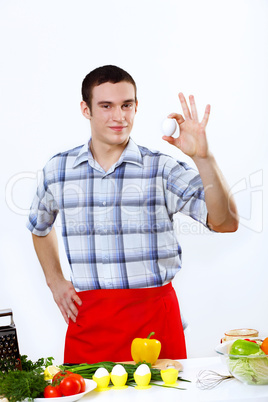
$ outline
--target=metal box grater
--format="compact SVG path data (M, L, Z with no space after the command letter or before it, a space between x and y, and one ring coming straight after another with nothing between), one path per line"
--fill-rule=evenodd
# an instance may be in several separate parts
M0 371L4 372L16 370L21 370L21 365L17 335L15 325L13 319L13 314L11 309L7 309L5 310L0 310L0 325L1 323L1 317L11 316L11 320L10 325L0 326Z

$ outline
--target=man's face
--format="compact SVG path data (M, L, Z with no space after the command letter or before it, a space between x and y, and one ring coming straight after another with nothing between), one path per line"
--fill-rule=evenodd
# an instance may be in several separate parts
M108 82L94 87L92 91L92 105L91 109L86 117L90 120L92 140L100 142L107 145L121 145L127 143L130 133L132 129L137 108L137 102L135 102L135 90L133 84L123 81L115 84Z

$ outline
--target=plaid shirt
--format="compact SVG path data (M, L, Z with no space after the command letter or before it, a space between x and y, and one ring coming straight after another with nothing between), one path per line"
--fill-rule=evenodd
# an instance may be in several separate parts
M181 249L173 225L173 215L179 211L206 225L207 211L204 199L204 190L199 174L187 165L157 151L153 151L136 145L131 138L119 160L106 172L93 158L88 144L56 155L47 163L43 171L43 176L32 204L27 226L32 233L42 237L49 233L58 213L61 217L62 232L66 253L71 269L71 279L75 288L79 291L97 289L157 287L170 282L181 267Z

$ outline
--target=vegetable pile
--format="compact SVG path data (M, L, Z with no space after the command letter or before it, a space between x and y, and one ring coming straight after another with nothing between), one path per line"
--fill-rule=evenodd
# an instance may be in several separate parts
M0 373L0 398L6 397L9 402L18 402L26 400L31 401L37 398L50 398L74 395L86 391L86 384L84 379L92 379L97 370L104 369L108 371L109 375L118 364L113 362L102 362L94 364L62 365L58 367L52 365L53 358L51 357L46 359L42 358L35 363L28 359L26 355L21 356L22 370ZM130 386L135 386L134 374L138 368L145 365L141 362L137 364L129 364L123 363L119 365L125 368L127 380L126 384ZM150 363L146 365L151 377L150 384L163 387L170 387L167 385L156 384L162 381L160 370L152 367ZM189 381L178 376L178 380L189 382ZM172 387L174 389L182 389L184 388ZM55 370L59 370L55 375ZM115 375L117 378L118 372Z
M229 352L228 367L234 377L245 383L250 384L268 384L268 337L263 342L249 339L237 339L232 345Z
M43 397L44 390L48 383L44 378L44 374L43 374L45 367L52 364L53 357L52 359L51 357L46 359L42 358L35 362L28 359L26 355L22 355L21 358L22 371L13 371L2 373L0 373L0 393L1 397L5 397L11 402L17 402L22 401L27 398L30 400L35 399L33 398Z

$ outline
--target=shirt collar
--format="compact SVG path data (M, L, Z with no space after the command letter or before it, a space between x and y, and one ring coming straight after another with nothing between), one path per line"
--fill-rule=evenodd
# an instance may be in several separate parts
M138 146L130 137L127 145L120 157L118 161L115 163L114 168L120 165L121 163L126 162L130 163L135 164L141 167L143 166L143 162L142 157L140 150ZM92 167L93 164L94 166L95 161L90 150L90 146L91 138L90 141L82 146L82 147L74 162L73 167L73 168L86 161L88 161Z
M129 141L127 145L116 164L117 166L123 162L127 162L135 164L142 167L143 166L143 162L141 153L139 148L136 143L131 139L133 138L129 138Z
M83 145L78 154L73 164L73 168L84 162L88 160L89 155L89 143L87 143Z

